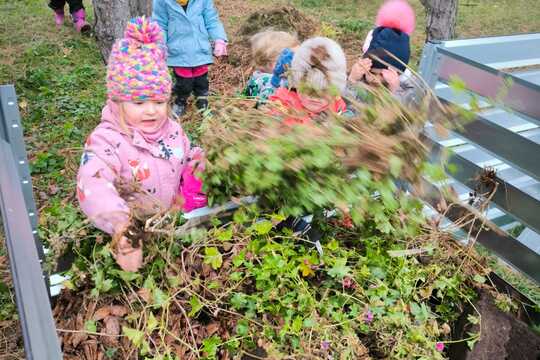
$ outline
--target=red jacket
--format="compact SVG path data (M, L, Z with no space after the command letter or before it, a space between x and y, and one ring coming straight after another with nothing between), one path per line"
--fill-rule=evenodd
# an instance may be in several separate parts
M308 124L317 116L322 113L330 111L339 115L346 110L346 105L341 97L336 97L334 101L330 102L324 99L313 98L299 94L286 88L281 87L277 89L273 96L268 97L270 101L282 105L282 110L279 106L272 109L270 114L279 116L284 114L284 123L289 125L298 124Z

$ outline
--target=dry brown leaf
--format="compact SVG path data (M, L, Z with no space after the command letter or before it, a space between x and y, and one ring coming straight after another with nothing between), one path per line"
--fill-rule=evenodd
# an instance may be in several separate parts
M145 288L141 288L141 289L137 291L137 294L147 303L149 303L151 299L151 295L150 290L149 290Z
M115 316L107 316L104 320L105 328L104 326L103 332L109 336L102 337L102 341L107 345L111 347L118 344L118 340L117 336L119 335L121 330L120 325L119 318Z
M84 360L98 360L98 350L97 341L93 339L88 341L87 341L83 344L84 354Z
M188 352L188 348L182 345L177 345L173 348L175 348L175 352L176 356L180 359L184 359L187 352Z
M206 330L208 334L208 336L210 336L214 334L218 331L220 327L219 323L215 322L211 323L206 326Z
M71 343L74 348L76 348L81 342L86 340L88 338L88 334L84 331L84 323L82 314L78 314L76 320L76 326L75 328L81 332L79 332L75 333L71 339Z
M110 306L110 314L118 317L122 317L126 315L128 312L128 311L127 307L120 305L114 305Z
M105 306L100 308L94 313L93 318L95 321L99 321L104 319L111 314L111 307L109 306Z

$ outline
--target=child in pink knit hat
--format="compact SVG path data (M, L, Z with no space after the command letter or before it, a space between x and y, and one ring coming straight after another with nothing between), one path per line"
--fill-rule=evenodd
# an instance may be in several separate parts
M77 179L77 196L82 210L97 227L111 235L115 241L114 255L121 268L127 271L136 271L142 264L142 247L138 245L140 239L130 239L126 232L136 212L143 211L145 216L180 206L185 212L206 205L206 199L202 191L202 182L195 177L194 170L202 171L203 154L200 148L191 148L189 140L178 123L170 118L168 104L171 94L171 79L166 62L166 51L161 30L156 23L144 18L135 18L127 26L124 38L117 40L112 49L107 70L107 91L108 99L103 109L101 122L88 138L85 144ZM139 189L133 194L119 193L121 182Z

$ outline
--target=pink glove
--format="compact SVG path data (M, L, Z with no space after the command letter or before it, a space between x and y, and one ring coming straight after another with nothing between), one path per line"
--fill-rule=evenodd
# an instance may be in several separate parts
M223 56L227 56L227 44L224 40L220 39L219 39L215 41L214 50L214 56L219 57Z
M192 211L192 210L203 207L207 205L207 200L206 196L202 191L202 180L201 180L195 176L194 171L192 167L188 165L183 171L179 191L183 199L183 204L182 209L186 212Z

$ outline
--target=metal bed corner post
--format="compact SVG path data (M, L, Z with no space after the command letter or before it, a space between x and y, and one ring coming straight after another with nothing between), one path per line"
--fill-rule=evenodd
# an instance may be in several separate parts
M37 217L32 194L32 188L14 87L10 85L2 85L0 89L0 207L14 288L16 297L16 301L24 343L26 359L39 360L51 360L62 359L62 355L51 308L47 283L44 279L41 263L43 251L36 232Z

